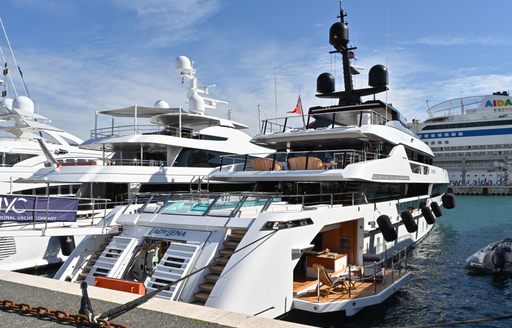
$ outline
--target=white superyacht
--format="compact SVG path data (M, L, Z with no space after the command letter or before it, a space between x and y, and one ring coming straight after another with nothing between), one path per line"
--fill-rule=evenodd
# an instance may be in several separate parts
M343 312L349 317L368 306L383 302L411 279L404 250L427 236L443 209L455 207L454 195L444 193L449 182L446 170L431 165L433 154L429 148L403 125L398 111L389 104L375 100L363 101L361 97L388 90L386 68L379 64L370 70L370 88L355 90L352 85L348 28L341 10L340 20L330 28L330 42L343 58L345 91L335 92L333 75L325 72L318 77L318 96L339 99L339 105L310 108L307 117L295 117L300 124L294 126L287 117L280 123L270 120L264 121L262 133L252 139L255 144L274 148L276 152L263 158L254 154L232 157L224 155L221 167L209 175L209 180L244 185L251 181L253 187L245 192L195 193L140 197L120 215L110 236L89 236L77 248L54 277L58 279L130 291L171 300L194 303L254 315L275 318L295 309L316 313ZM110 319L113 311L100 317Z

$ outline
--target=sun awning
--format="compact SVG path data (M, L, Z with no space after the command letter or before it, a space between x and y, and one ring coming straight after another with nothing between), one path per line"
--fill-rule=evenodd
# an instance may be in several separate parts
M119 109L117 109L100 111L99 114L108 115L115 117L135 117L135 116L143 118L150 118L159 115L171 113L178 113L181 108L158 108L154 107L134 106L136 105L128 107ZM182 113L185 112L182 108Z

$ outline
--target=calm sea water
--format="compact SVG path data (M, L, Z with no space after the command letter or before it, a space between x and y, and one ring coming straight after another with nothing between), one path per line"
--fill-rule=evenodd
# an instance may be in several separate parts
M436 226L427 237L410 252L409 266L413 272L413 278L407 286L382 304L363 310L355 316L348 318L335 314L314 317L307 313L293 311L285 320L323 327L395 327L436 323L442 321L466 320L476 318L508 315L512 314L512 275L477 275L467 270L464 266L466 258L483 246L497 240L512 236L512 196L457 196L457 208L450 210L444 210L445 214L437 220ZM505 320L456 327L512 327L512 320Z

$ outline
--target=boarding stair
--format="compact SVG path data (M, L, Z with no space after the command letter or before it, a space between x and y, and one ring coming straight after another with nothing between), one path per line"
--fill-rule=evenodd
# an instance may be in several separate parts
M109 235L100 246L98 250L88 259L84 267L80 273L76 280L76 282L80 282L84 281L94 266L97 260L98 260L105 249L107 247L114 237L114 235Z
M231 229L230 233L227 236L223 244L223 248L219 251L216 257L212 261L208 271L204 276L205 282L199 285L199 291L194 294L194 304L204 305L207 300L217 281L222 273L230 258L247 232L245 229Z

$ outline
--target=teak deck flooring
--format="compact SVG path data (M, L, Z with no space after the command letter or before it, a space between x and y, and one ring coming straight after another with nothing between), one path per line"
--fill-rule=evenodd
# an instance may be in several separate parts
M377 281L375 287L373 281L361 281L359 280L355 281L355 287L351 288L349 294L348 290L338 288L333 290L329 295L325 295L329 287L325 286L320 286L320 298L318 299L317 291L316 288L297 297L299 299L312 302L318 302L323 303L332 302L354 298L369 296L381 291L391 284L393 280L392 277L392 270L386 270L383 281ZM316 286L318 280L309 278L301 277L294 280L293 286L294 293L302 291L310 287ZM399 271L394 269L394 280L396 281L399 277ZM406 273L402 270L402 276Z

